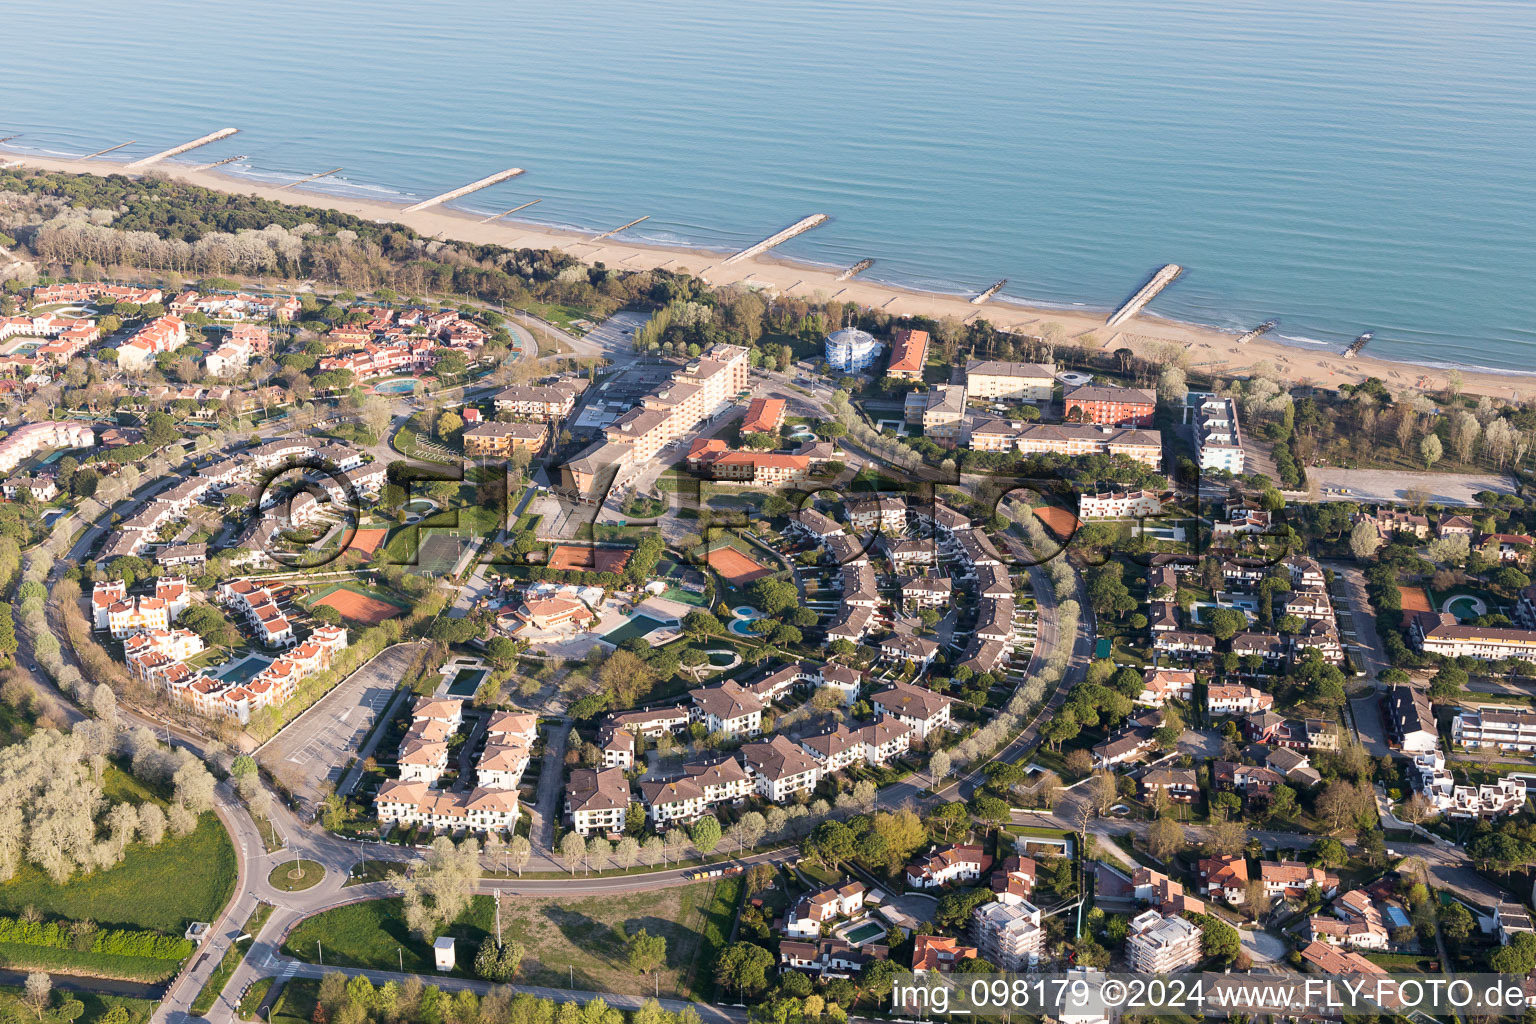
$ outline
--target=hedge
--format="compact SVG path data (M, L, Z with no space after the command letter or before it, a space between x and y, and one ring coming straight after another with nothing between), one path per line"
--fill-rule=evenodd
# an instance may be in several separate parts
M176 961L189 958L195 948L194 943L184 938L147 930L97 930L91 936L90 952L104 954ZM69 929L58 922L31 922L20 919L0 917L0 943L6 943L83 952Z

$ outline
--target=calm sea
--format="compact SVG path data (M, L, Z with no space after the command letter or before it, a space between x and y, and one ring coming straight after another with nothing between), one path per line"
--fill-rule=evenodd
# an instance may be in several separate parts
M1008 278L1005 297L1113 308L1163 262L1182 262L1188 272L1151 307L1159 313L1235 328L1278 317L1286 336L1335 346L1373 328L1373 353L1407 360L1536 370L1536 5L1526 0L786 0L583 0L576 2L341 0L71 0L8 0L2 19L10 62L0 82L0 135L24 132L13 144L74 155L139 138L114 158L144 155L230 124L243 133L196 152L198 162L247 153L236 172L283 180L343 165L344 188L399 198L430 195L511 165L530 172L463 202L488 213L541 197L526 216L549 223L605 230L648 213L635 237L731 249L815 211L834 220L783 247L784 254L832 265L875 257L874 278L960 293Z

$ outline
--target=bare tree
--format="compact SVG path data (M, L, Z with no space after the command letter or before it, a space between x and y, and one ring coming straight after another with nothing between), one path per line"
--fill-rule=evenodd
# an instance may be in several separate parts
M34 971L27 974L25 981L23 1001L37 1016L40 1021L47 1008L51 998L52 987L51 976L44 972Z

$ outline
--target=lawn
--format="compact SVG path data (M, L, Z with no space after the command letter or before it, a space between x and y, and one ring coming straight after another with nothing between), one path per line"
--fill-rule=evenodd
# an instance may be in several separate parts
M735 902L726 894L716 897L717 889L740 886L738 878L663 889L571 899L510 897L502 901L503 936L525 943L526 953L517 981L522 984L575 988L638 995L654 992L655 981L632 973L624 959L624 936L641 928L667 939L667 962L659 978L661 995L686 998L698 994L693 987L709 985L708 966L694 974L695 963L711 961L730 928L730 916L720 905L720 898ZM402 953L406 972L434 973L431 946L407 931L398 897L341 906L302 921L282 947L285 954L314 963L318 941L328 965L398 970ZM493 899L479 895L470 909L444 933L457 939L458 976L466 976L481 942L495 928Z
M271 1024L311 1024L316 1005L319 985L318 980L294 978L285 983L276 999L269 1017Z
M151 929L179 936L192 921L214 921L232 894L237 872L234 850L221 824L212 813L205 813L193 833L181 838L170 833L156 848L134 843L124 862L110 869L74 877L64 885L56 885L33 864L22 865L12 879L0 886L0 913L18 914L30 905L47 916L77 920L90 919L100 926Z

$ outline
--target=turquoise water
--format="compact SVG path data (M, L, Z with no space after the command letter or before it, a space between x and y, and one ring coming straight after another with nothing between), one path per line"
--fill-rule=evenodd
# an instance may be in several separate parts
M256 0L209 9L186 0L77 0L62 32L54 2L13 0L4 13L10 52L30 55L7 80L0 134L25 133L13 143L74 155L137 138L124 160L230 125L243 133L188 155L199 163L247 153L237 172L281 181L343 165L339 189L386 198L425 197L512 165L529 173L466 198L463 206L492 213L540 197L521 217L602 230L648 214L633 237L733 249L814 211L834 220L782 247L785 255L836 265L875 257L869 276L951 291L978 290L1006 276L1005 297L1108 308L1122 302L1157 265L1175 260L1189 268L1152 310L1234 328L1278 316L1282 333L1339 346L1367 327L1377 332L1372 352L1405 359L1531 368L1536 316L1536 238L1528 228L1536 181L1536 7L1523 0L1138 0L786 1L776 4L595 0L578 5L464 2L423 9L397 0Z
M373 386L373 392L380 394L405 394L414 392L418 383L415 379L407 378L400 378L379 383Z

